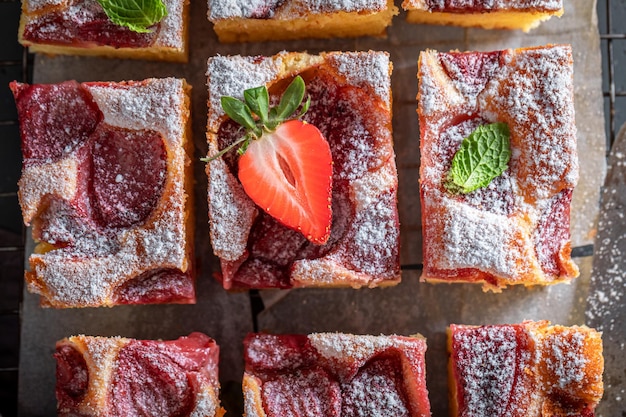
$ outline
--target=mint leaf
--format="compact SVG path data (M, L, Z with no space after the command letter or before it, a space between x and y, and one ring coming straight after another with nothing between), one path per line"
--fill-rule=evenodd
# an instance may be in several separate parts
M97 0L104 10L108 18L114 23L118 25L128 27L130 30L141 33L147 33L152 31L148 28L154 25L161 21L167 14L167 10L162 0Z
M467 194L477 189L487 187L493 179L499 176L507 169L511 154L510 143L510 132L506 123L494 123L479 126L463 141L460 148L454 156L446 187L449 191Z

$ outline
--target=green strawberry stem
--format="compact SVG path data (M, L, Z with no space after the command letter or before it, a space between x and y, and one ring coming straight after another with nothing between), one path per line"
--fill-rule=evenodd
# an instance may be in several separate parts
M246 134L213 156L200 159L204 162L209 162L221 156L238 146L238 154L242 156L251 141L260 139L264 132L271 133L281 124L288 120L300 119L309 109L311 102L310 95L303 104L305 93L305 82L298 74L283 93L278 106L270 108L269 92L265 86L255 87L244 91L244 101L230 96L222 96L220 100L224 112L233 120L246 129ZM300 111L294 115L300 106Z

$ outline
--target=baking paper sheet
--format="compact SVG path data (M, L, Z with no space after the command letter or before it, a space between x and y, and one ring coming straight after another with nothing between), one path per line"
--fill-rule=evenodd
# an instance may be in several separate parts
M489 50L558 43L572 43L575 63L575 103L581 173L572 208L572 244L579 247L592 244L595 238L599 195L605 172L605 140L599 42L595 0L565 0L565 15L559 19L554 18L528 34L517 31L492 31L406 24L404 12L395 18L386 38L311 40L223 45L218 43L206 16L206 3L201 0L193 0L191 7L190 61L187 65L74 57L36 57L34 82L130 80L166 76L185 77L193 86L192 98L193 130L197 159L205 155L206 93L206 59L216 54L271 55L282 50L315 52L335 50L384 50L390 53L394 68L392 77L394 138L399 178L399 207L401 226L401 262L403 266L403 282L396 287L385 289L319 289L261 292L266 308L258 317L259 329L274 332L340 331L367 334L410 334L419 332L428 338L427 373L433 416L447 416L447 380L445 342L445 327L451 323L481 324L546 319L563 325L582 324L585 320L585 307L589 289L591 257L577 259L582 275L573 284L533 289L511 288L500 294L483 293L479 287L467 285L435 285L420 283L418 266L421 262L421 227L418 185L419 161L419 132L416 113L417 61L420 50ZM131 306L100 309L56 310L38 308L38 296L24 294L20 366L19 409L22 416L55 415L53 351L55 340L78 333L107 336L119 335L140 338L175 338L195 330L204 332L216 339L222 348L220 370L224 401L232 416L241 415L239 387L243 370L242 341L245 334L254 328L248 293L227 293L210 276L220 268L210 248L208 233L204 165L197 160L195 168L197 212L196 246L198 277L198 304L194 306Z

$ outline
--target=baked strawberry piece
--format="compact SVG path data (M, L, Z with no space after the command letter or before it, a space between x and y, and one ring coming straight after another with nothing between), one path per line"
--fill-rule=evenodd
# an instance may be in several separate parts
M42 305L58 307L110 306L118 304L162 303L194 303L195 299L192 265L193 253L192 178L187 137L189 121L189 87L184 80L171 78L119 83L78 83L74 81L48 85L11 83L19 114L24 162L19 187L19 197L25 224L32 225L32 234L37 246L29 259L30 269L25 275L28 290L42 295Z
M564 12L562 0L536 0L530 1L510 0L404 0L401 7L407 11L407 21L411 23L420 23L442 25L450 25L466 27L478 27L486 29L520 29L527 32L536 27L542 22L554 16L560 17Z
M371 36L384 36L387 28L391 23L393 16L398 14L398 10L392 0L343 1L287 0L252 1L248 0L208 0L208 18L214 25L214 29L221 42L249 42L292 39Z
M316 416L430 416L430 407L426 388L424 356L427 342L420 335L410 336L363 336L335 333L319 333L308 335L285 335L249 334L244 341L245 369L243 384L245 415L249 417Z
M219 348L215 341L203 334L195 332L185 337L170 341L137 340L119 337L110 338L86 336L74 336L57 342L55 355L56 363L56 395L58 403L57 410L59 416L164 416L219 417L225 415L218 398L220 385L218 379Z
M531 416L594 416L594 410L603 395L602 375L603 371L602 342L599 332L584 326L580 327L551 326L547 321L534 322L526 321L520 324L480 326L451 325L448 331L448 344L450 355L450 396L453 416L465 417L500 416L514 417Z
M569 226L572 192L578 178L578 165L574 116L571 47L563 45L491 52L443 53L427 51L420 54L418 106L421 156L420 183L422 210L424 270L421 279L433 282L467 282L482 283L485 289L498 290L510 284L541 285L567 281L578 275L578 267L572 262Z
M18 39L22 45L29 47L30 51L50 54L95 55L122 58L130 58L186 62L188 54L187 49L187 40L188 0L159 0L140 2L129 2L90 0L25 0L22 4L22 15L19 28Z
M375 286L396 284L400 279L399 256L399 226L397 210L397 179L391 133L390 63L387 54L378 52L344 53L313 55L302 53L282 53L272 57L213 57L208 62L209 109L208 120L209 162L207 166L210 227L213 248L221 263L221 279L225 288L284 288L308 286Z

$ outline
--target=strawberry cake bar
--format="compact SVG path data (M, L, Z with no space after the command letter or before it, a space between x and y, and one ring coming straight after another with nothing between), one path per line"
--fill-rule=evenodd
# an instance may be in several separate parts
M548 321L534 322L526 321L520 324L480 326L452 325L448 328L449 366L451 417L485 417L570 416L593 417L595 408L603 394L602 376L604 364L602 354L602 341L599 333L585 326L579 327L550 326Z
M70 337L57 342L55 355L56 361L56 391L58 416L110 417L146 416L175 417L222 417L225 412L220 405L218 397L220 388L218 378L219 348L215 341L203 334L198 332L170 341L139 340L117 337L112 338L84 336Z
M563 16L563 0L404 0L401 7L407 11L407 22L416 23L470 27L478 27L486 29L520 29L527 32L536 27L542 22L549 19L553 16Z
M210 229L213 251L221 260L221 279L225 288L348 287L396 285L400 279L399 254L399 225L397 209L397 178L391 131L390 61L386 53L375 52L306 54L284 52L272 57L217 56L208 61L208 135L210 161L207 165ZM238 151L229 147L244 141ZM226 116L225 105L232 117Z
M578 165L574 119L572 54L569 45L552 45L541 47L490 52L440 53L430 50L420 54L418 106L421 145L420 187L422 208L424 280L434 282L465 282L482 283L484 288L496 291L508 285L546 285L570 280L578 275L578 267L572 262L569 225L572 192L578 178Z
M194 303L195 298L192 268L193 229L190 152L191 144L187 139L189 124L189 87L184 80L170 78L116 83L108 82L41 84L32 85L11 83L19 115L24 161L19 187L19 197L25 224L31 225L36 247L29 259L30 270L25 273L28 290L42 295L42 306L62 307L112 306L118 304L161 303Z
M321 333L308 335L285 335L251 334L244 340L245 360L245 370L243 384L245 417L317 416L334 417L347 416L370 416L425 417L430 416L430 406L426 387L424 354L426 350L426 342L420 335L410 336L362 336L334 333Z
M310 38L350 37L369 36L384 36L386 29L391 23L393 16L399 14L393 0L255 0L208 0L208 18L214 25L214 29L221 42L247 42Z
M126 2L122 8L118 9L115 1L81 0L23 0L22 5L22 15L19 28L18 38L21 44L28 47L31 52L50 54L95 55L111 57L186 62L188 57L187 40L188 0L161 0L138 2Z

